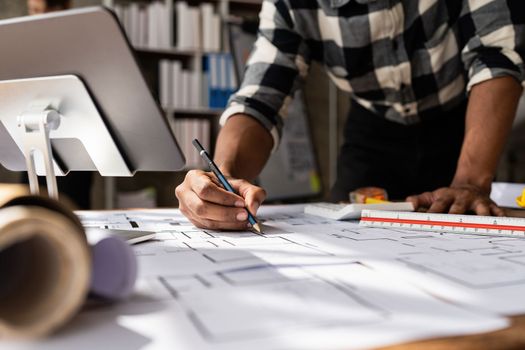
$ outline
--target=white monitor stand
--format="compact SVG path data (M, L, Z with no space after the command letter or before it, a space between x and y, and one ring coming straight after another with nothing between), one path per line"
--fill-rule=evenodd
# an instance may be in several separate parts
M0 120L25 158L31 192L39 195L38 175L45 175L49 196L58 199L56 175L66 175L69 170L98 170L102 176L129 176L133 175L87 89L81 80L73 75L0 81ZM53 157L52 140L70 141L77 149L70 158L75 158L66 169L63 160L59 161Z

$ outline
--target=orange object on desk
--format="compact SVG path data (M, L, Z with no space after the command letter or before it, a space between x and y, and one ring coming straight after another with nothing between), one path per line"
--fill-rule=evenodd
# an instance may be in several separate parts
M388 202L388 195L385 189L377 187L363 187L349 193L349 198L351 203L370 204L374 204Z

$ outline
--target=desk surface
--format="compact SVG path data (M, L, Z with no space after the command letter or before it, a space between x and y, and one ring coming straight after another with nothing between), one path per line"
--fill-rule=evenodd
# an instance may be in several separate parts
M445 338L441 339L427 340L381 348L383 350L414 350L418 349L433 350L448 350L452 349L469 350L500 350L521 349L525 349L525 315L521 316L512 317L512 326L504 330L476 335Z

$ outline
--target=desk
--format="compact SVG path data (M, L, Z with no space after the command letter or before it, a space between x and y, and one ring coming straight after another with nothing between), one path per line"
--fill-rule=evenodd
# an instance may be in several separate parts
M399 345L392 346L381 348L381 350L418 350L422 349L429 350L498 350L525 349L525 316L512 317L512 326L506 329L494 332L477 335L447 338L422 341Z

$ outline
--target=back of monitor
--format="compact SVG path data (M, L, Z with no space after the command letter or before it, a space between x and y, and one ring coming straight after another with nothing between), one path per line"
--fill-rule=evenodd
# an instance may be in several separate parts
M128 42L114 14L109 9L94 7L0 21L0 49L2 56L0 67L0 81L6 81L73 75L82 81L114 142L125 159L130 173L138 171L176 171L184 165L184 158L161 111L147 86ZM65 170L93 170L93 164L78 164L79 152L87 144L72 141L79 138L61 135L60 140L52 140L52 144L59 158L70 163ZM16 141L6 134L11 126L5 124L3 118L13 117L12 112L21 110L21 100L3 99L0 108L2 123L0 127L0 146L12 147ZM13 170L25 170L25 163L19 147L0 150L0 162ZM60 100L61 96L46 94L45 98ZM77 164L70 164L76 160Z

